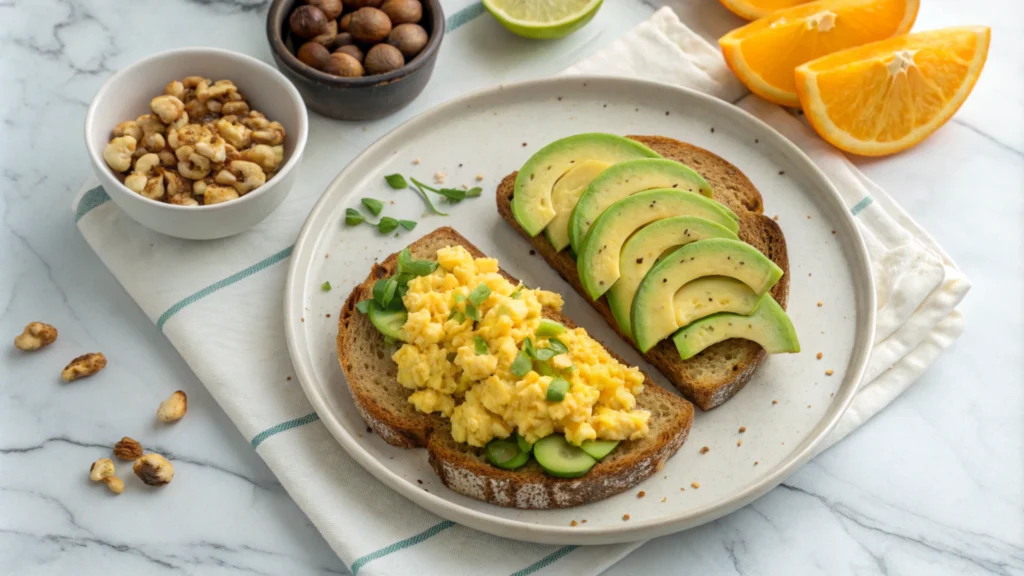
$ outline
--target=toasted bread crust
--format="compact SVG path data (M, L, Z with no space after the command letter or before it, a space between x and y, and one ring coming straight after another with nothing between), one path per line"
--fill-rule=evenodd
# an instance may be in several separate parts
M408 392L395 381L396 367L387 355L382 336L374 329L366 316L355 309L356 303L371 296L373 282L393 274L397 266L397 254L393 254L375 266L366 280L351 292L341 311L336 342L340 362L356 407L369 426L390 445L406 448L426 447L432 467L446 486L461 494L503 506L538 509L574 506L605 498L633 487L658 469L685 441L692 423L694 411L692 404L662 389L645 374L645 391L638 396L638 407L652 409L652 435L642 440L623 442L612 455L599 463L584 477L570 480L548 476L532 463L520 470L506 471L487 464L482 450L452 440L447 420L438 415L420 413L407 402ZM474 257L485 257L481 251L451 228L442 227L409 246L413 255L420 258L434 257L439 247L462 244ZM545 308L544 315L573 329L575 323L558 312ZM502 274L512 282L517 281L501 269ZM609 350L619 362L626 362Z
M707 179L714 189L714 199L726 204L740 216L740 239L754 246L781 267L785 273L770 293L784 309L787 305L789 285L789 261L784 237L777 223L759 212L764 208L760 194L740 171L723 159L701 148L663 137L653 136L628 136L654 149L664 157L687 163ZM709 410L723 403L741 390L767 356L762 347L752 341L734 339L715 344L689 360L682 361L671 340L665 339L644 355L685 397L704 410ZM511 205L517 171L502 179L496 194L498 212L505 221L527 239L537 252L585 299L602 315L610 326L627 342L633 343L619 328L605 299L591 301L580 282L575 261L567 250L558 253L542 234L531 238L516 221ZM706 370L696 369L702 366L717 367L717 370Z

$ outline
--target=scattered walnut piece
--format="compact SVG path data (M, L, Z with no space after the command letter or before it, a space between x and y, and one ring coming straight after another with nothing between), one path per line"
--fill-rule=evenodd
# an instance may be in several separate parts
M570 524L570 526L574 527L578 525L578 523L576 520L572 520Z
M442 185L445 183L448 175L445 171L437 171L434 175L434 180L436 184Z
M628 521L630 519L630 515L628 514L624 514L622 518L624 521Z
M759 463L759 461L755 461L754 464L754 466L757 466Z
M667 497L663 497L663 500L662 498L661 503L665 503L667 501Z
M146 484L152 486L161 486L170 482L174 475L174 470L172 464L159 454L151 453L143 456L135 461L133 468L134 473Z
M742 446L742 440L737 440L737 447Z
M158 409L157 414L158 419L162 422L168 423L178 421L184 416L187 410L187 396L183 391L179 390L172 394L169 398L161 403Z
M484 176L482 173L478 173L475 178L477 182L483 181L484 180Z
M827 369L825 372L826 376L830 376L834 374L834 370L830 369Z
M637 495L638 498L642 498L646 496L646 492L644 491L639 491Z
M817 352L816 358L819 360L823 358L823 354L824 353L820 352L818 354Z
M62 378L65 382L70 382L81 378L90 376L100 371L106 366L107 362L105 356L101 353L87 353L72 360L64 369L61 374Z
M421 159L419 158L415 158L412 162L412 164L417 165L418 165L421 163Z
M779 402L776 400L772 400L772 405L775 405Z
M114 445L113 452L116 457L122 460L133 461L139 458L143 455L143 448L139 442L129 437L124 437Z
M823 306L823 302L822 301L818 301L817 304L818 307L822 307Z
M700 450L699 453L703 455L704 454L708 453L710 450L711 449L707 446L703 446Z
M746 428L745 426L741 426L738 431L741 434L746 432Z
M587 520L586 519L582 519L581 522L581 524L583 524L587 523Z
M695 481L691 483L691 487L695 489L699 489L700 488L700 484L697 482Z
M18 335L14 340L15 347L23 351L29 351L36 350L51 344L56 340L58 333L56 329L51 325L40 322L31 322L25 328L22 334Z

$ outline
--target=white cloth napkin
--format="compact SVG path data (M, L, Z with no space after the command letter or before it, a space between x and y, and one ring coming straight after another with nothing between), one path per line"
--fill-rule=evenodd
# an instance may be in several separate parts
M247 233L228 239L199 243L167 238L141 227L120 211L94 182L85 186L74 201L75 220L84 237L123 286L167 337L352 572L367 574L445 573L502 574L598 574L643 543L593 547L574 553L576 547L526 544L484 534L449 522L409 504L363 470L342 451L309 405L293 375L283 335L281 304L286 259L316 191L281 207L274 216ZM614 44L570 69L568 73L600 73L633 76L691 87L734 102L773 125L805 151L831 178L856 216L869 246L878 289L878 330L867 376L852 406L828 441L833 444L872 416L908 387L962 331L964 322L955 308L970 285L944 252L886 194L787 112L748 95L727 69L717 51L683 25L671 10L663 9ZM306 163L336 161L310 153Z

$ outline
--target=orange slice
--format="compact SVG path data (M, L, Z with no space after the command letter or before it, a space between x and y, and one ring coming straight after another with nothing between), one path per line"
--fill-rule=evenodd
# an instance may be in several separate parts
M774 103L793 107L800 106L792 71L799 65L834 52L906 33L912 26L918 10L919 0L821 0L778 11L731 32L719 40L726 61L732 70L751 91Z
M778 10L792 7L801 4L807 3L811 0L719 0L725 7L735 14L748 20L756 20Z
M818 133L833 145L847 152L870 156L879 156L901 151L922 141L950 119L970 94L985 64L990 40L990 29L985 26L951 28L914 34L877 42L830 55L799 66L795 72L796 85L806 117Z

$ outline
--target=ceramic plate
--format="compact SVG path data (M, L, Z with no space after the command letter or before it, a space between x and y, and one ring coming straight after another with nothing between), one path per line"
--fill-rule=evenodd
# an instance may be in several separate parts
M286 334L292 359L309 401L344 450L376 477L412 501L442 517L496 535L551 544L599 544L657 537L716 519L748 503L780 483L810 457L850 403L867 361L874 325L874 289L864 244L848 211L828 180L801 151L764 123L720 100L676 87L627 79L564 77L497 87L454 100L412 119L375 143L350 163L330 185L307 219L292 255L285 296ZM559 292L566 298L566 314L633 364L643 367L661 386L672 387L611 329L497 214L494 196L497 184L544 144L572 134L593 131L670 136L709 149L739 167L761 191L768 215L776 215L787 239L791 269L789 312L800 337L803 353L770 357L738 396L710 412L697 414L688 441L660 472L623 494L585 506L560 510L532 511L503 508L458 495L442 485L429 466L426 450L395 448L369 433L353 405L335 349L338 311L352 288L365 278L375 260L382 259L438 227L450 225L526 284ZM415 190L390 190L383 176L398 172L432 184L436 173L446 174L447 186L482 185L484 196L454 204L438 204L450 217L430 215ZM381 235L371 226L346 227L345 208L359 208L362 196L384 200L386 215L418 221L415 231ZM325 280L334 287L329 293L320 290Z

